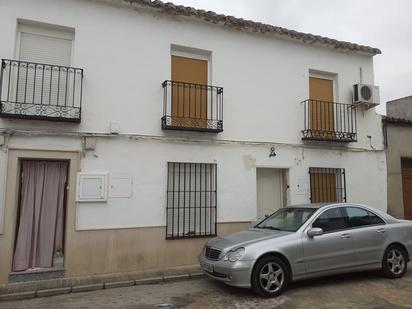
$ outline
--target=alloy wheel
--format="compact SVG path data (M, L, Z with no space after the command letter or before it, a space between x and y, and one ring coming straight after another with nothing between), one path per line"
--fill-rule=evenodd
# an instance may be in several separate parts
M274 262L269 262L262 267L259 276L259 281L263 289L268 292L273 293L278 291L282 286L284 282L285 278L284 272L281 266L278 264Z
M387 257L387 262L389 270L395 275L399 275L400 274L404 271L405 265L406 265L404 256L400 250L395 248L389 251Z

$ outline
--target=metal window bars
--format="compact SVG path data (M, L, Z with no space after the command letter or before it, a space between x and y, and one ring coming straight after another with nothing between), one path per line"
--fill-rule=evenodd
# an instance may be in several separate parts
M163 100L163 116L161 120L162 129L169 130L177 130L196 131L218 133L223 131L223 88L215 86L189 83L185 82L167 80L162 83L164 95Z
M412 158L407 158L403 157L402 159L401 157L401 168L404 169L412 169Z
M217 233L217 164L195 163L190 163L168 162L167 192L167 200L166 215L167 219L166 230L166 239L189 238L215 236Z
M59 121L77 122L81 122L81 113L83 78L83 69L56 65L6 59L2 59L1 63L0 80L0 116L3 117L35 119Z
M304 127L302 131L303 136L303 140L331 141L336 142L357 142L357 120L356 109L353 105L349 104L322 101L318 100L306 100L300 103L302 103L304 110Z
M310 179L310 197L311 203L334 202L346 202L346 174L344 168L332 168L312 167L309 169Z

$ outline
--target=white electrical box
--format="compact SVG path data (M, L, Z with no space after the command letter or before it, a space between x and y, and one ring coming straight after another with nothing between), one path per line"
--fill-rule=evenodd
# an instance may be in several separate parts
M77 196L76 200L79 202L103 202L107 201L107 173L91 173L83 172L77 174Z
M110 175L109 192L109 197L112 198L130 198L132 195L132 175L128 174L112 174L114 175Z

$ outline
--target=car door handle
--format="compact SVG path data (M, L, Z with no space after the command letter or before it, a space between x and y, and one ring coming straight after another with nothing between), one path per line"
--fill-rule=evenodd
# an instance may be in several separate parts
M351 237L352 236L348 233L344 233L346 234L342 234L341 237L343 239L347 239Z
M379 228L377 231L377 233L385 233L386 231L387 230L383 228Z

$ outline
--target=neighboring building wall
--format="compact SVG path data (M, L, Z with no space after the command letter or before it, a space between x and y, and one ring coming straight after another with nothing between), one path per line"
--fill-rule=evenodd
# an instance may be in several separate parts
M387 146L387 169L388 177L387 175L388 187L388 213L398 218L403 218L404 214L403 193L402 189L401 158L412 158L412 124L408 125L388 123L386 124Z
M386 163L380 117L372 110L358 111L357 142L346 144L324 142L302 143L303 111L301 101L309 98L309 74L323 74L334 77L335 102L351 103L352 85L359 82L359 67L363 69L363 82L373 84L373 61L370 55L341 52L317 46L311 46L258 34L250 34L180 17L89 1L37 1L21 0L0 4L0 58L16 58L16 24L18 19L31 20L68 27L75 30L72 66L84 68L84 82L82 120L80 124L57 123L41 121L0 119L0 128L5 129L6 144L0 147L0 215L0 247L9 253L0 255L0 283L6 282L10 269L16 218L18 188L16 181L19 170L18 158L33 155L37 157L65 156L74 155L77 161L72 165L66 231L66 247L65 264L66 276L87 275L195 264L205 239L165 240L167 162L217 163L218 231L220 235L246 228L256 219L256 168L281 168L286 170L288 182L287 205L310 202L309 167L345 168L347 201L364 203L386 211ZM161 82L170 78L171 48L176 45L210 52L210 84L224 87L224 129L222 133L214 134L161 130L163 93ZM133 182L131 198L110 198L104 203L75 203L76 184L74 176L77 171L132 175ZM96 150L84 151L84 137L96 140ZM120 134L109 134L111 122L120 124ZM275 148L276 156L269 157L271 147Z
M386 107L386 113L388 117L400 118L412 121L412 96L407 96L409 97L406 97L390 101L387 102Z

